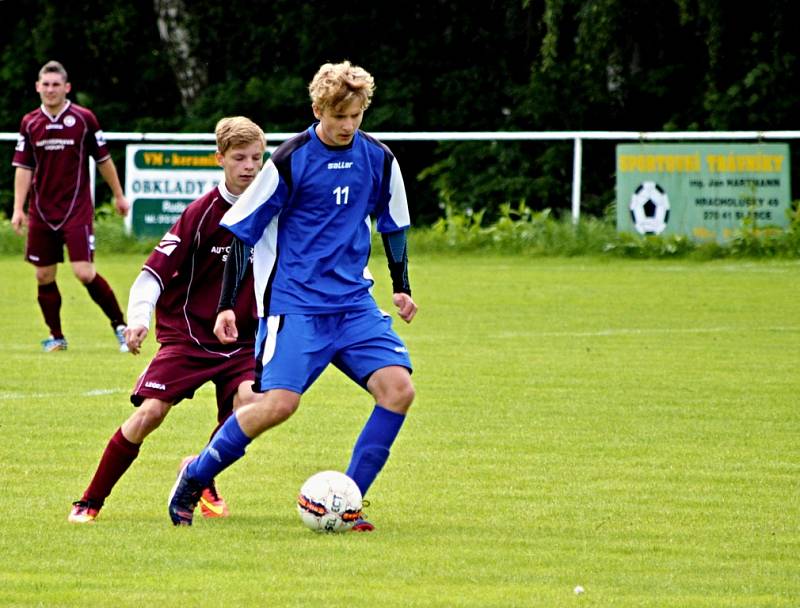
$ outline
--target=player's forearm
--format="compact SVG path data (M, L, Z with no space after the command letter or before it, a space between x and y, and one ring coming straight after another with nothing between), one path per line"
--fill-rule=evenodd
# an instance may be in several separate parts
M17 167L15 172L14 187L14 211L22 212L28 197L32 181L32 171L21 167Z
M235 236L231 243L224 269L219 303L217 309L218 312L234 308L239 291L241 283L244 277L249 259L249 247L242 241Z
M123 197L124 195L116 169L112 159L109 158L96 166L104 180L110 188L114 197L119 198Z
M410 295L411 291L408 273L407 242L407 230L404 229L399 231L381 234L386 254L392 282L393 293L404 293Z

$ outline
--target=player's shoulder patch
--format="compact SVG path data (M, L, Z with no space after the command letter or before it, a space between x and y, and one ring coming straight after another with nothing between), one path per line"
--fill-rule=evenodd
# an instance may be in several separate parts
M157 245L154 250L167 256L171 255L173 251L177 248L181 241L179 236L168 231L162 238L158 245Z

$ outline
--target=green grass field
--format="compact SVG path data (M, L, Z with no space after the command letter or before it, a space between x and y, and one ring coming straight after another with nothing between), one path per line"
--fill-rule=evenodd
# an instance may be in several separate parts
M317 470L346 467L351 446L372 406L368 396L330 369L308 393L295 417L251 444L247 456L217 480L233 511L229 520L197 520L192 528L172 528L165 503L181 458L203 446L214 424L213 390L205 389L173 411L112 494L95 526L73 526L65 521L71 503L86 487L108 438L131 411L127 393L155 347L138 357L116 353L112 332L66 266L60 269L69 352L42 354L38 344L46 332L37 306L32 269L17 258L2 258L0 353L6 370L0 380L0 483L4 505L0 528L0 606L336 606L391 607L434 606L795 607L800 605L800 262L642 262L621 260L412 255L411 276L420 316L409 326L395 323L411 350L418 396L388 464L371 491L369 515L379 528L374 534L317 535L302 528L293 503L302 481ZM123 299L145 256L101 256L97 265ZM373 263L380 303L388 309L386 273L379 255Z

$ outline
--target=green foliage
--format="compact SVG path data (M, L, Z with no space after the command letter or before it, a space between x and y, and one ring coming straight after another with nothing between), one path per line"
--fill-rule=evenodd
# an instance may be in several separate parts
M108 253L137 253L147 256L160 239L157 238L138 238L126 231L122 218L117 215L109 204L103 207L96 213L95 230L97 253L102 256Z
M410 232L411 249L415 252L477 252L537 256L607 256L643 259L676 258L709 259L726 258L800 258L800 200L792 209L792 224L784 231L761 227L746 221L725 246L714 243L698 243L684 236L645 236L627 233L618 233L611 215L601 218L583 215L577 223L573 223L571 217L555 218L549 209L534 211L523 202L499 204L495 221L487 221L487 210L459 212L449 205L445 206L443 215L429 226L413 228ZM115 213L109 202L97 208L95 219L95 230L98 255L103 256L109 253L135 253L146 256L158 242L157 238L139 239L126 232L123 219ZM15 234L7 218L0 218L0 254L23 255L25 239ZM380 251L382 246L376 233L374 251Z
M16 234L11 225L10 219L4 217L0 217L0 254L6 255L9 254L22 256L24 252L24 238Z
M506 203L499 205L499 218L493 222L485 222L486 210L461 213L446 205L444 215L430 227L413 229L411 233L412 249L424 252L433 251L522 253L533 256L565 256L590 255L624 257L642 259L675 258L711 259L728 257L739 258L800 258L800 213L795 206L791 227L784 231L759 227L746 221L726 244L698 243L683 235L651 236L617 232L613 219L584 216L575 224L571 218L555 219L549 209L535 212L521 202L514 206Z
M492 220L501 216L503 212L501 208L517 201L523 201L526 205L541 210L553 207L559 200L568 200L571 181L572 143L553 142L548 144L529 142L481 141L476 142L442 143L438 145L435 154L438 160L419 173L418 179L431 185L442 204L460 212L467 213L471 210L482 210L486 212L486 219Z
M0 42L0 131L16 132L21 115L39 105L33 86L37 70L48 59L57 58L67 65L75 99L92 107L106 131L210 131L221 116L241 113L256 119L267 131L295 132L313 121L305 85L322 62L349 59L370 69L378 86L363 128L373 131L755 130L796 128L800 83L800 38L793 32L793 5L785 0L765 0L744 19L739 5L711 0L630 3L619 0L490 1L481 11L464 10L463 3L414 0L398 11L395 5L356 0L344 14L338 4L276 0L272 2L195 0L178 17L188 33L187 47L208 80L185 109L165 44L161 39L152 3L90 0L74 5L53 0L31 0L24 2L0 2L0 20L11 25ZM498 219L500 204L523 202L536 211L551 209L556 216L570 195L572 143L491 143L393 144L404 174L414 217L424 224L437 219L440 205L449 205L460 213L487 208L485 222ZM613 143L584 146L582 212L599 218L613 196ZM9 163L0 163L0 210L11 213L13 173ZM792 181L800 184L800 163L794 163ZM231 15L247 16L230 32Z
M126 232L123 219L117 215L109 202L97 208L95 215L95 232L97 252L101 257L109 253L134 253L148 255L159 239L139 239ZM5 254L22 256L24 252L25 238L16 234L11 225L10 219L0 216L0 255Z

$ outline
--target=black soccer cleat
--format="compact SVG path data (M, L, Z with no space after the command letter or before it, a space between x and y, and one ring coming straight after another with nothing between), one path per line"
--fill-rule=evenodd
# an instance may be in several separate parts
M171 491L168 504L168 511L173 524L177 526L181 525L186 526L192 526L193 514L195 509L201 496L204 486L199 482L189 477L187 471L190 462L185 463L178 475L176 482Z

